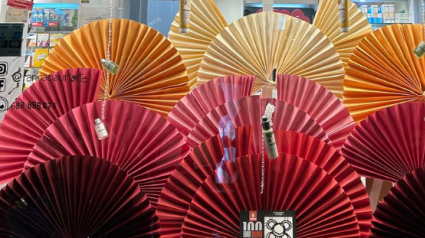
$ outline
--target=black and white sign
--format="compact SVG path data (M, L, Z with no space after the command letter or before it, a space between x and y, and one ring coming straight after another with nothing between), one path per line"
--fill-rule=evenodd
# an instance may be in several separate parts
M296 238L296 224L295 211L242 211L240 214L240 238Z

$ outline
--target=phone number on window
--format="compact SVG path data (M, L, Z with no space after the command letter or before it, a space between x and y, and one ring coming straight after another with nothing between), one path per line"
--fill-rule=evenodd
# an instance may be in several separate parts
M48 109L56 109L56 104L53 102L14 102L10 107L9 109Z

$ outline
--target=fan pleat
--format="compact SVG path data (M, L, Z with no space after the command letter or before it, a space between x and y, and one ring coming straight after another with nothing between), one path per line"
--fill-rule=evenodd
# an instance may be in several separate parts
M344 83L344 102L354 119L358 122L364 119L369 115L376 111L402 103L423 101L425 77L424 72L425 63L424 59L418 59L413 52L419 43L423 41L423 26L415 24L411 25L404 25L396 24L381 28L369 34L362 40L359 43L352 55L349 62Z
M425 167L420 167L407 175L395 184L388 194L377 207L376 211L374 213L374 221L372 222L371 237L392 237L396 238L409 237L422 237L425 231L424 227L425 209L425 203L423 199L425 195L425 185L424 181L425 175Z
M321 0L317 9L317 12L314 19L313 25L319 29L328 37L335 47L339 54L344 64L344 67L347 67L348 62L352 53L355 49L358 43L362 40L364 36L372 32L372 28L367 19L354 2L349 1L349 11L348 15L350 26L349 33L342 33L339 26L338 5L338 1L328 0Z
M54 122L59 117L74 108L86 103L96 101L98 89L101 78L101 71L93 69L79 69L70 69L53 73L49 76L52 80L59 79L56 81L47 81L47 77L35 83L17 98L15 105L25 103L25 108L11 109L10 108L0 126L0 184L6 183L21 173L24 168L24 164L32 148L42 135L48 126ZM71 76L81 75L87 78L83 81L70 81ZM41 103L41 108L37 109L29 108L27 103ZM43 103L46 103L46 108L43 108ZM58 81L62 78L62 82Z
M357 125L343 147L342 152L347 159L356 169L361 175L389 181L396 182L401 179L407 174L411 173L415 169L425 166L425 148L423 136L420 132L424 130L425 104L421 103L405 103L376 112Z
M0 191L0 235L7 237L59 237L63 238L80 237L158 237L159 226L158 219L146 196L139 189L136 183L117 167L106 161L88 156L67 156L41 164L25 171Z
M108 99L118 99L137 103L166 116L177 101L187 94L191 86L183 60L176 49L165 37L155 30L149 27L133 21L121 19L113 19L112 24L111 53L110 59L119 65L119 69L117 75L110 75L109 84L107 95ZM69 68L82 67L90 67L104 70L100 60L106 58L108 39L108 20L102 20L85 25L60 41L43 65L40 74L45 75L53 71ZM104 71L98 99L104 99L104 91L106 84L106 72ZM149 97L149 95L158 97Z
M105 118L104 122L109 134L109 138L99 141L94 130L94 120L101 117L102 102L89 103L75 109L61 117L49 127L34 147L25 164L25 168L65 155L90 155L103 158L117 165L131 176L146 194L154 206L162 189L168 177L181 161L189 152L189 148L181 135L167 120L156 113L132 103L117 101L107 101L105 108Z
M168 119L182 134L186 138L194 127L212 110L226 102L239 98L251 95L252 88L255 78L254 76L239 76L235 75L233 76L225 76L214 79L196 88L190 93L180 100L169 114Z

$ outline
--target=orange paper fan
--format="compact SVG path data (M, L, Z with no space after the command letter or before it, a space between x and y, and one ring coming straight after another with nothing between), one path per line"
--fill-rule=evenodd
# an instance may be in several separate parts
M182 237L239 237L239 219L241 211L274 210L280 211L291 210L296 211L296 237L359 237L360 235L358 223L352 205L341 187L331 176L315 165L299 157L282 154L278 158L273 160L265 159L265 180L264 191L263 195L260 188L262 173L261 155L252 155L238 158L234 161L224 163L219 169L209 175L197 192L191 203L182 227ZM224 175L228 177L230 181L223 180Z
M409 102L424 101L425 81L425 58L420 59L412 52L424 39L424 30L422 25L416 24L412 25L408 24L397 24L383 27L366 36L358 45L350 59L346 73L344 84L344 103L357 123L362 120L374 112L382 109L402 103Z
M190 80L195 80L197 75L202 58L205 52L212 41L227 25L227 23L215 4L213 0L196 0L191 1L190 22L189 33L179 33L180 14L178 12L171 26L169 37L170 42L176 47L183 59L187 68Z
M192 149L207 139L220 133L223 128L244 126L251 125L260 125L266 106L270 103L276 107L276 110L273 114L273 128L276 130L284 130L302 132L319 138L328 142L328 137L321 126L305 112L293 105L285 102L274 99L262 99L258 96L250 96L225 103L212 111L192 130L188 137L188 142ZM261 128L256 126L253 134L261 136ZM255 152L260 154L260 151Z
M334 147L339 149L356 124L348 111L339 99L328 90L322 86L306 78L305 78L296 75L277 75L277 85L278 99L292 104L304 111L319 123L328 135L329 139Z
M212 110L228 101L231 101L235 99L251 95L253 85L255 78L254 76L225 76L214 79L196 88L178 102L168 116L168 120L181 132L184 137L187 137L192 129Z
M425 103L406 103L375 112L360 123L356 127L348 138L341 151L346 159L354 166L358 173L364 176L395 182L401 179L407 174L411 173L415 169L425 166L425 141L424 136L425 124L424 120L425 116Z
M118 165L121 169L129 174L147 195L154 206L164 184L172 172L189 152L189 148L180 133L164 118L157 113L141 107L133 103L118 101L107 101L105 108L105 118L104 123L109 134L108 139L98 140L94 127L95 119L101 116L102 102L90 103L74 109L60 118L47 129L43 136L34 147L25 165L28 168L40 163L66 155L89 155L99 157Z
M405 176L402 180L398 181L389 193L377 207L376 211L374 213L373 227L371 229L371 237L378 238L385 238L389 237L394 238L420 238L424 237L425 229L425 203L424 199L425 195L425 167L422 167Z
M108 92L108 98L133 102L145 107L166 115L178 101L189 92L190 86L185 65L177 50L165 37L155 30L145 25L130 20L120 19L112 20L111 60L119 65L118 73L110 76ZM68 68L83 67L102 69L101 59L106 59L109 32L108 28L109 20L102 20L87 24L60 40L44 63L40 71L41 75ZM104 90L106 82L106 72L104 72L99 98L103 99Z
M75 69L69 69L53 73L36 82L19 96L7 113L0 125L0 184L6 183L21 173L24 168L24 164L33 147L42 136L47 127L51 125L58 118L74 108L87 103L92 102L97 100L97 94L102 74L101 70L77 68Z
M342 62L336 49L326 35L312 25L300 19L279 13L265 12L246 16L229 25L214 39L204 55L198 74L198 84L202 84L211 79L226 75L255 75L257 78L254 90L264 86L275 85L273 74L275 68L278 73L284 73L298 75L308 78L322 85L337 95L342 98L344 71Z
M135 182L116 166L104 160L87 156L67 156L41 164L22 173L0 191L0 237L21 237L30 238L55 237L159 237L159 226L158 219L146 196L140 190Z

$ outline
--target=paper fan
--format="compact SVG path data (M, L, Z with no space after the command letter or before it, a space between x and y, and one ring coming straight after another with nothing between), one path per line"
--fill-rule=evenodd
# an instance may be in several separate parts
M214 79L196 88L178 102L168 116L169 121L182 133L184 137L187 137L191 130L212 110L228 101L251 95L253 85L255 78L254 76L238 76L225 76Z
M178 12L171 26L169 34L169 39L177 49L182 57L187 69L190 79L192 80L196 79L199 67L205 52L212 41L227 25L227 23L213 1L214 0L196 0L191 2L190 22L189 33L179 33L180 14Z
M24 168L24 164L33 147L43 134L47 127L53 123L59 117L74 108L86 103L96 101L98 90L102 72L94 69L83 69L72 69L56 72L43 78L34 84L20 95L6 114L4 119L0 125L0 184L6 183L16 176L20 174Z
M212 42L204 56L198 74L198 85L216 77L226 75L253 75L257 76L255 88L259 88L266 85L274 85L273 74L274 68L279 73L285 73L303 76L321 84L338 96L342 96L344 73L343 65L335 48L326 36L319 30L305 21L279 13L265 12L244 17L226 27Z
M418 24L411 25L409 24L396 24L383 27L366 36L359 44L350 59L346 73L346 78L344 82L344 103L356 121L360 121L375 111L398 104L406 102L424 101L425 79L425 57L419 60L412 51L424 40L423 30L423 26Z
M277 85L278 99L292 104L304 111L313 118L320 124L327 134L334 147L340 148L354 127L355 123L350 115L350 114L341 101L328 90L320 85L306 78L292 75L277 75Z
M180 133L164 118L157 113L141 107L133 103L118 101L107 101L105 108L105 118L104 123L110 136L103 140L98 140L94 127L94 121L101 116L102 102L90 103L74 109L67 114L61 117L47 129L43 136L34 147L25 165L27 169L39 163L65 155L90 155L105 159L117 165L131 176L151 201L155 205L161 190L168 177L181 161L189 152L189 148Z
M191 132L188 137L188 143L192 149L207 139L218 134L222 128L226 128L230 126L237 127L251 125L256 125L254 132L255 136L261 136L261 124L260 120L264 113L266 106L270 103L276 107L273 117L273 128L276 130L283 130L300 132L317 137L328 142L328 137L321 126L305 112L293 105L276 99L262 99L258 96L250 96L225 103L213 110L202 120L198 124ZM256 151L257 154L262 151Z
M24 237L28 238L51 237L158 237L159 226L158 219L146 196L141 192L136 183L117 167L110 163L101 159L85 156L68 156L41 164L24 172L0 191L0 237Z
M355 3L348 1L349 7L349 33L342 33L340 30L339 24L338 1L330 0L320 0L318 8L314 20L313 25L322 31L331 41L340 55L345 67L346 67L352 53L358 44L364 37L366 35L372 32L372 28L364 14L363 14Z
M282 155L278 158L273 160L266 159L265 166L265 181L264 192L261 196L260 188L262 168L261 155L253 155L238 158L234 161L224 163L221 167L221 171L215 171L207 178L197 192L191 203L182 228L182 237L238 237L239 231L239 216L241 211L272 210L296 210L296 237L360 237L358 222L355 216L351 203L337 182L323 170L311 163L299 157L286 155ZM229 182L221 182L222 174L233 179Z
M215 170L225 161L234 161L235 158L253 153L259 149L255 147L261 146L262 142L261 137L255 137L252 133L254 125L249 127L239 127L230 132L218 135L209 139L193 150L191 154L183 160L180 165L170 177L161 194L157 209L162 224L161 233L171 237L180 231L182 222L190 202L201 183L205 180L207 175ZM279 131L275 131L276 141L280 152L302 157L323 169L339 183L347 194L354 207L357 218L365 238L368 234L372 215L369 203L369 198L363 185L359 177L352 167L330 146L316 138L294 132Z
M187 94L190 89L189 80L184 62L176 49L165 37L155 30L145 25L133 21L122 19L112 19L112 25L111 60L119 65L118 73L110 77L108 92L108 98L133 102L165 115L170 111L177 101ZM108 28L109 20L101 20L86 25L60 40L43 64L40 74L44 75L62 69L78 67L86 67L102 69L101 60L106 58L108 39ZM102 99L106 81L106 70L101 85L100 99Z
M373 227L371 229L372 237L386 237L403 238L408 237L422 238L425 231L425 204L424 200L425 192L425 168L419 168L396 183L395 187L391 188L390 193L383 199L382 203L378 205L374 215Z
M396 182L417 168L425 166L425 142L423 132L425 128L425 103L407 103L388 108L384 110L376 112L357 125L342 148L342 152L345 158L354 166L358 173L364 176L375 178L392 182Z

